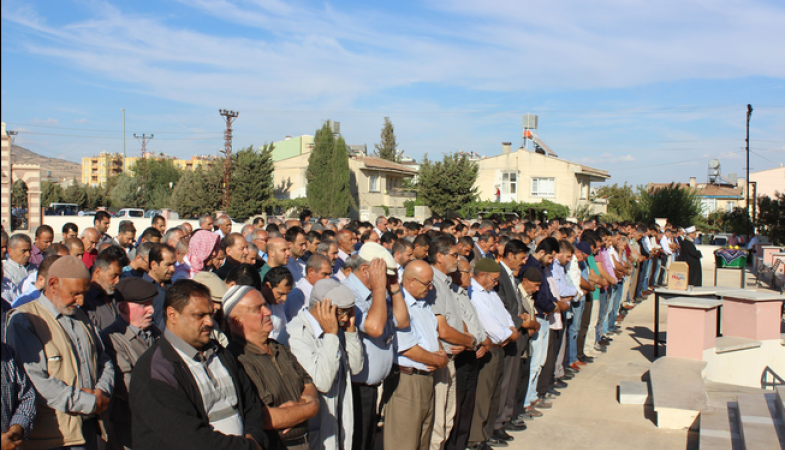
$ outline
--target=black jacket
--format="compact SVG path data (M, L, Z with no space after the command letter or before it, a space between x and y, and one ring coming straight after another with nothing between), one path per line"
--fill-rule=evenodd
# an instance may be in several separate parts
M684 239L681 246L683 256L689 267L689 285L696 286L702 286L702 267L701 263L702 253L698 251L693 242L688 239Z
M521 328L522 323L522 319L518 316L519 312L519 304L520 300L517 296L515 286L517 284L517 280L511 279L506 270L503 267L500 273L499 282L496 289L508 313L509 313L516 328Z
M165 337L161 338L140 357L132 373L129 400L132 413L133 450L238 450L255 448L251 441L241 436L228 436L211 429L198 386L190 371L179 355ZM231 354L221 347L217 346L218 357L232 377L238 400L238 408L244 424L244 433L253 436L263 449L269 448L268 438L263 428L263 407L247 375L240 369Z

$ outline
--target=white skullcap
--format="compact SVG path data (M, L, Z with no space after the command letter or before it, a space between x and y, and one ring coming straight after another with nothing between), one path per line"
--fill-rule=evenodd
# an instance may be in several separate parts
M696 227L695 226L691 226L687 228L685 230L688 234L696 231Z
M370 263L375 259L379 258L383 259L387 267L387 275L397 275L397 270L399 266L395 261L390 252L380 244L371 242L367 242L361 247L358 255L364 260Z

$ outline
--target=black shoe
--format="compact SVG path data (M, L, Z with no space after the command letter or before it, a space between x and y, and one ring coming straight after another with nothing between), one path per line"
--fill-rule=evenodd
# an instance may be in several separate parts
M602 338L602 339L606 340L608 342L613 342L613 338L609 337L609 335L607 335Z
M510 435L502 428L500 429L494 430L492 437L499 440L507 442L514 440L514 437Z
M553 387L557 389L563 389L568 387L568 384L563 381L559 380L555 380Z
M479 443L470 443L467 448L470 450L490 450L491 448L485 442L481 442Z
M574 375L570 374L566 374L561 377L558 379L566 380L570 380L574 378Z
M592 363L594 362L594 358L592 357L586 356L585 356L577 358L580 359L578 360L584 363Z
M565 373L573 375L577 374L578 372L577 370L573 369L570 367L565 367L564 369Z
M523 431L527 429L527 426L525 422L522 418L514 419L505 425L505 430L514 432L519 431Z
M561 395L561 392L558 391L552 387L548 390L547 394L550 396L552 396L557 397Z
M550 394L550 391L543 396L539 396L540 400L550 400L554 399L559 396Z
M508 447L509 445L506 441L498 439L494 437L491 437L487 442L486 440L486 445L490 447Z

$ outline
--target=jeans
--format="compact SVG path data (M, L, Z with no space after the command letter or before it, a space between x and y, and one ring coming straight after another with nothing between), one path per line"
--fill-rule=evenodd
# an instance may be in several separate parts
M615 321L618 316L622 298L624 288L624 284L623 282L616 285L613 294L613 299L608 301L608 305L613 308L609 311L608 318L606 325L606 334L612 330L615 326Z
M577 361L578 349L577 344L578 336L581 326L581 321L585 303L585 296L571 306L573 316L568 329L567 350L567 365L571 365Z
M635 297L642 297L642 292L648 290L648 281L649 277L651 260L646 260L641 265L641 270L640 279L636 290Z
M606 291L600 293L599 309L599 313L597 323L592 325L596 326L595 327L595 344L599 343L604 333L604 326L607 314L608 308L608 299L612 289L614 287L610 285Z
M657 257L655 260L655 265L653 277L651 284L653 286L655 286L659 284L659 277L661 269L661 258Z
M540 328L536 334L532 336L531 344L531 348L529 382L526 399L524 406L529 407L533 401L537 399L537 383L541 372L546 360L549 335L549 323L547 317L537 317L536 321L540 324Z

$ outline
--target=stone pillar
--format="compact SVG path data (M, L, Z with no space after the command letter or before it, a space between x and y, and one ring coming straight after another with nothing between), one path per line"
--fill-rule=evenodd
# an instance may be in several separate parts
M723 304L722 300L685 297L676 297L662 301L668 306L667 329L667 356L688 358L703 361L703 351L715 347L718 307Z
M12 191L11 153L11 140L6 131L6 124L3 122L0 126L0 182L0 222L7 233L11 234L11 197Z
M780 339L781 309L785 296L772 292L745 290L735 290L721 296L724 303L722 315L722 324L723 336L746 338L756 340L767 340Z

